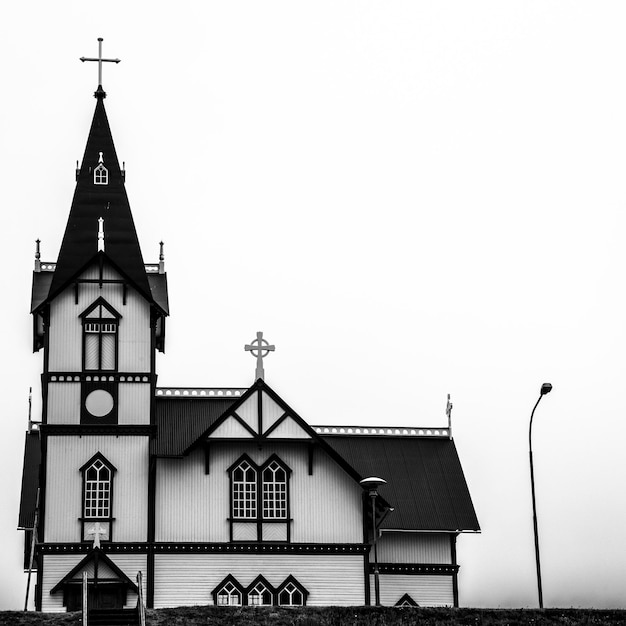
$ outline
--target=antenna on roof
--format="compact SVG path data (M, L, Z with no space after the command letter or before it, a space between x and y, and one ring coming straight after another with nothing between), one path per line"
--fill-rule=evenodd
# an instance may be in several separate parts
M447 398L446 413L448 420L448 426L449 438L452 439L452 425L451 418L453 406L450 394L447 394Z
M34 271L36 272L40 272L41 270L40 253L40 239L37 239L36 242L35 262Z
M165 273L164 266L164 242L162 241L158 244L160 245L159 264L159 274L163 274Z

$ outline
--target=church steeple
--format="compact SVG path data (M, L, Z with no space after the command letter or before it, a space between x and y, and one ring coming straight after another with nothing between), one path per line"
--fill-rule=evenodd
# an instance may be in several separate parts
M142 295L152 301L146 272L124 183L124 173L120 167L104 105L103 93L100 85L96 95L96 106L82 163L77 172L77 183L66 229L49 292L49 298L54 297L99 254L104 254ZM103 219L106 238L104 251L99 250L99 219Z

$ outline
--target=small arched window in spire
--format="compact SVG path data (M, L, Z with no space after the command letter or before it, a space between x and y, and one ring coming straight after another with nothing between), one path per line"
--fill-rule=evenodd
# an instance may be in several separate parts
M94 184L99 185L108 185L108 171L103 164L103 154L101 151L99 154L99 161L98 165L94 170Z

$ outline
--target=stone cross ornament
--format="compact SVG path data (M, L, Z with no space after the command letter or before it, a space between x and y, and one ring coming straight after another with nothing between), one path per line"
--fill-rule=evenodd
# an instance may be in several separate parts
M268 343L263 337L263 332L256 332L257 338L249 344L245 344L245 351L249 351L257 360L255 376L255 380L264 379L264 375L263 360L271 351L275 351L275 346Z

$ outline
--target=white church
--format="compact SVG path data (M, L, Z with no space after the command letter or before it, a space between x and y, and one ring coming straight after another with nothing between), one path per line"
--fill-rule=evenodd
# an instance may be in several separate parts
M142 595L148 608L188 605L368 605L457 606L459 596L456 545L460 533L480 531L450 427L362 427L339 425L311 425L298 412L297 397L290 406L264 379L261 359L273 348L260 334L247 347L258 361L256 381L250 388L157 387L156 352L165 350L168 292L163 253L157 263L144 263L105 108L100 55L95 110L82 161L76 171L76 187L57 261L42 261L37 244L32 289L33 349L42 353L42 416L26 435L19 528L25 531L25 568L32 564L36 610L57 612L78 610L81 605L83 572L87 572L89 604L95 609L122 609L136 606L138 594L137 572L141 572Z

